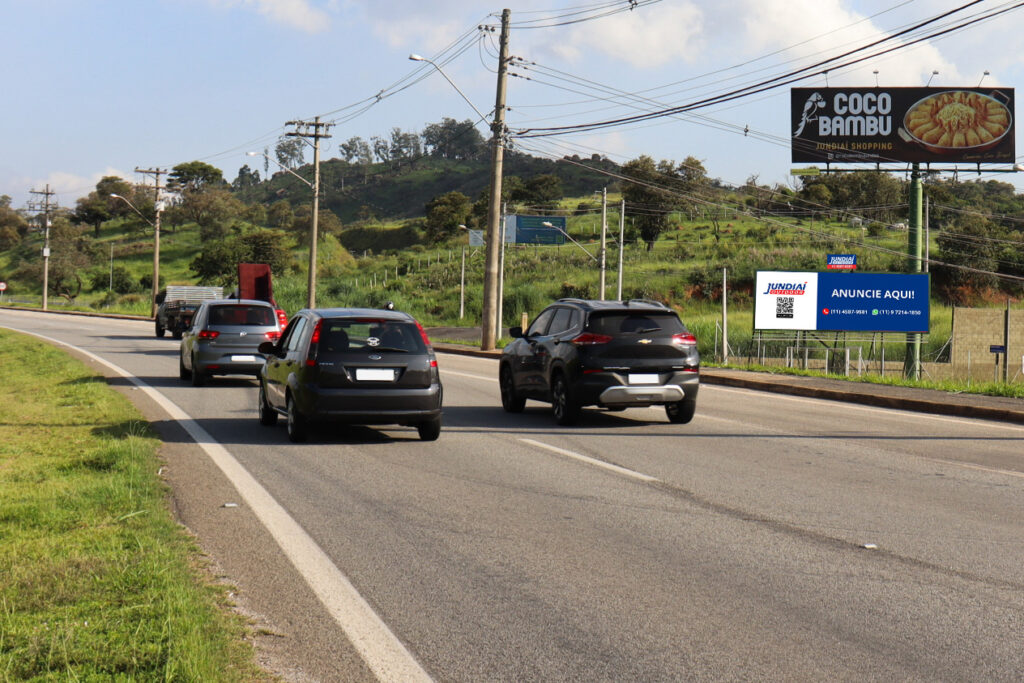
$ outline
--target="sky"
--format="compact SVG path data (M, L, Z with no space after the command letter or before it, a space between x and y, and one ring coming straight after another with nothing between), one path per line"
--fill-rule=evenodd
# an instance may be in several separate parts
M219 167L230 181L245 164L265 175L264 160L245 153L272 149L291 121L320 118L334 124L321 150L324 159L341 156L338 145L351 137L389 136L393 128L417 132L445 117L476 120L494 109L498 36L502 8L511 9L510 54L516 57L507 89L507 123L512 131L601 121L690 102L837 55L969 2L965 0L633 0L568 0L508 0L494 4L473 0L0 0L0 56L5 94L0 110L0 188L18 209L48 184L60 206L73 207L104 175L119 175L136 183L147 179L134 168L167 168L197 159ZM698 111L700 118L661 118L638 125L548 138L513 138L515 148L540 156L602 155L621 163L645 154L659 160L700 159L711 177L736 185L755 175L761 183L791 185L789 86ZM1024 32L1024 11L1018 9L955 33L793 85L802 86L923 86L1015 87L1024 81L1020 37ZM1000 0L981 0L954 17L968 17L1010 6ZM997 176L1024 189L1024 173ZM412 53L423 55L443 68L408 59ZM1018 160L1024 159L1020 128L1016 127ZM491 135L486 122L478 123L483 136Z

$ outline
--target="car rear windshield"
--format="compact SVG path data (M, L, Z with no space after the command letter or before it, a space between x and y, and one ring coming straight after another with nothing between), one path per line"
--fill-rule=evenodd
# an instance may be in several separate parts
M426 348L419 330L415 324L407 322L370 319L324 319L321 325L319 348L321 353L368 352L426 353Z
M225 305L211 307L209 321L210 325L245 326L273 326L277 324L276 314L270 307L239 304L237 305Z
M626 334L649 334L654 333L675 334L687 332L686 328L675 314L670 312L661 313L645 311L646 312L598 312L592 313L589 319L587 328L590 332L615 336Z

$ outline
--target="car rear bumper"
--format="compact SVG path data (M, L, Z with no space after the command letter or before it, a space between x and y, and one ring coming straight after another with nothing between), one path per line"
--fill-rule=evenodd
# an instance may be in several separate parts
M686 400L695 402L699 388L699 373L677 372L661 376L659 384L628 384L625 377L609 373L583 381L580 399L583 404L595 404L610 407L662 405Z
M296 402L299 411L310 420L345 422L357 424L404 424L432 419L442 415L442 385L436 384L424 389L390 389L385 392L378 389L326 388L316 385L307 385L304 391L297 392Z

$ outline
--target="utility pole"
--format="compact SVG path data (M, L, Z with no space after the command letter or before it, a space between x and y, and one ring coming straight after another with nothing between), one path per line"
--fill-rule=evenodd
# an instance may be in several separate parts
M607 187L602 188L602 213L601 232L599 262L600 273L599 278L599 300L605 300L606 280L606 244L607 222Z
M490 350L495 348L500 321L496 320L498 305L498 270L501 245L499 241L500 230L505 124L505 110L509 40L510 8L502 11L502 25L499 44L499 59L494 116L492 127L492 168L488 214L484 283L484 298L482 310L482 333L481 350Z
M42 306L43 311L48 310L48 278L50 249L49 244L50 224L50 198L55 194L47 184L43 191L30 190L30 194L42 195L43 228L44 234L43 263ZM38 203L36 210L38 210Z
M314 180L312 186L313 196L312 217L311 222L307 302L307 308L315 308L316 294L317 253L320 173L320 140L331 137L327 132L333 124L321 122L319 115L312 122L304 121L288 121L286 125L295 126L296 130L285 134L290 137L312 138L314 150Z
M922 270L922 185L919 164L914 163L912 167L909 201L908 246L908 272L919 274ZM921 339L920 333L908 333L907 338L904 368L904 376L909 379L920 379L921 366L920 361Z
M624 244L625 208L625 201L623 198L620 205L620 210L618 267L617 301L622 301L623 285Z
M157 296L159 289L160 232L160 218L163 207L161 196L161 175L167 174L167 169L145 169L135 168L135 172L154 176L154 207L155 211L154 232L153 269L151 292L151 317L155 318L157 310Z

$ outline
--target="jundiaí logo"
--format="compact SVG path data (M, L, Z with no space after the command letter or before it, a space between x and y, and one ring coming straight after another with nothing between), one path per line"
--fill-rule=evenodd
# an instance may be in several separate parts
M762 294L769 295L783 295L787 296L798 295L804 295L806 292L807 281L800 283L768 283L766 291Z

